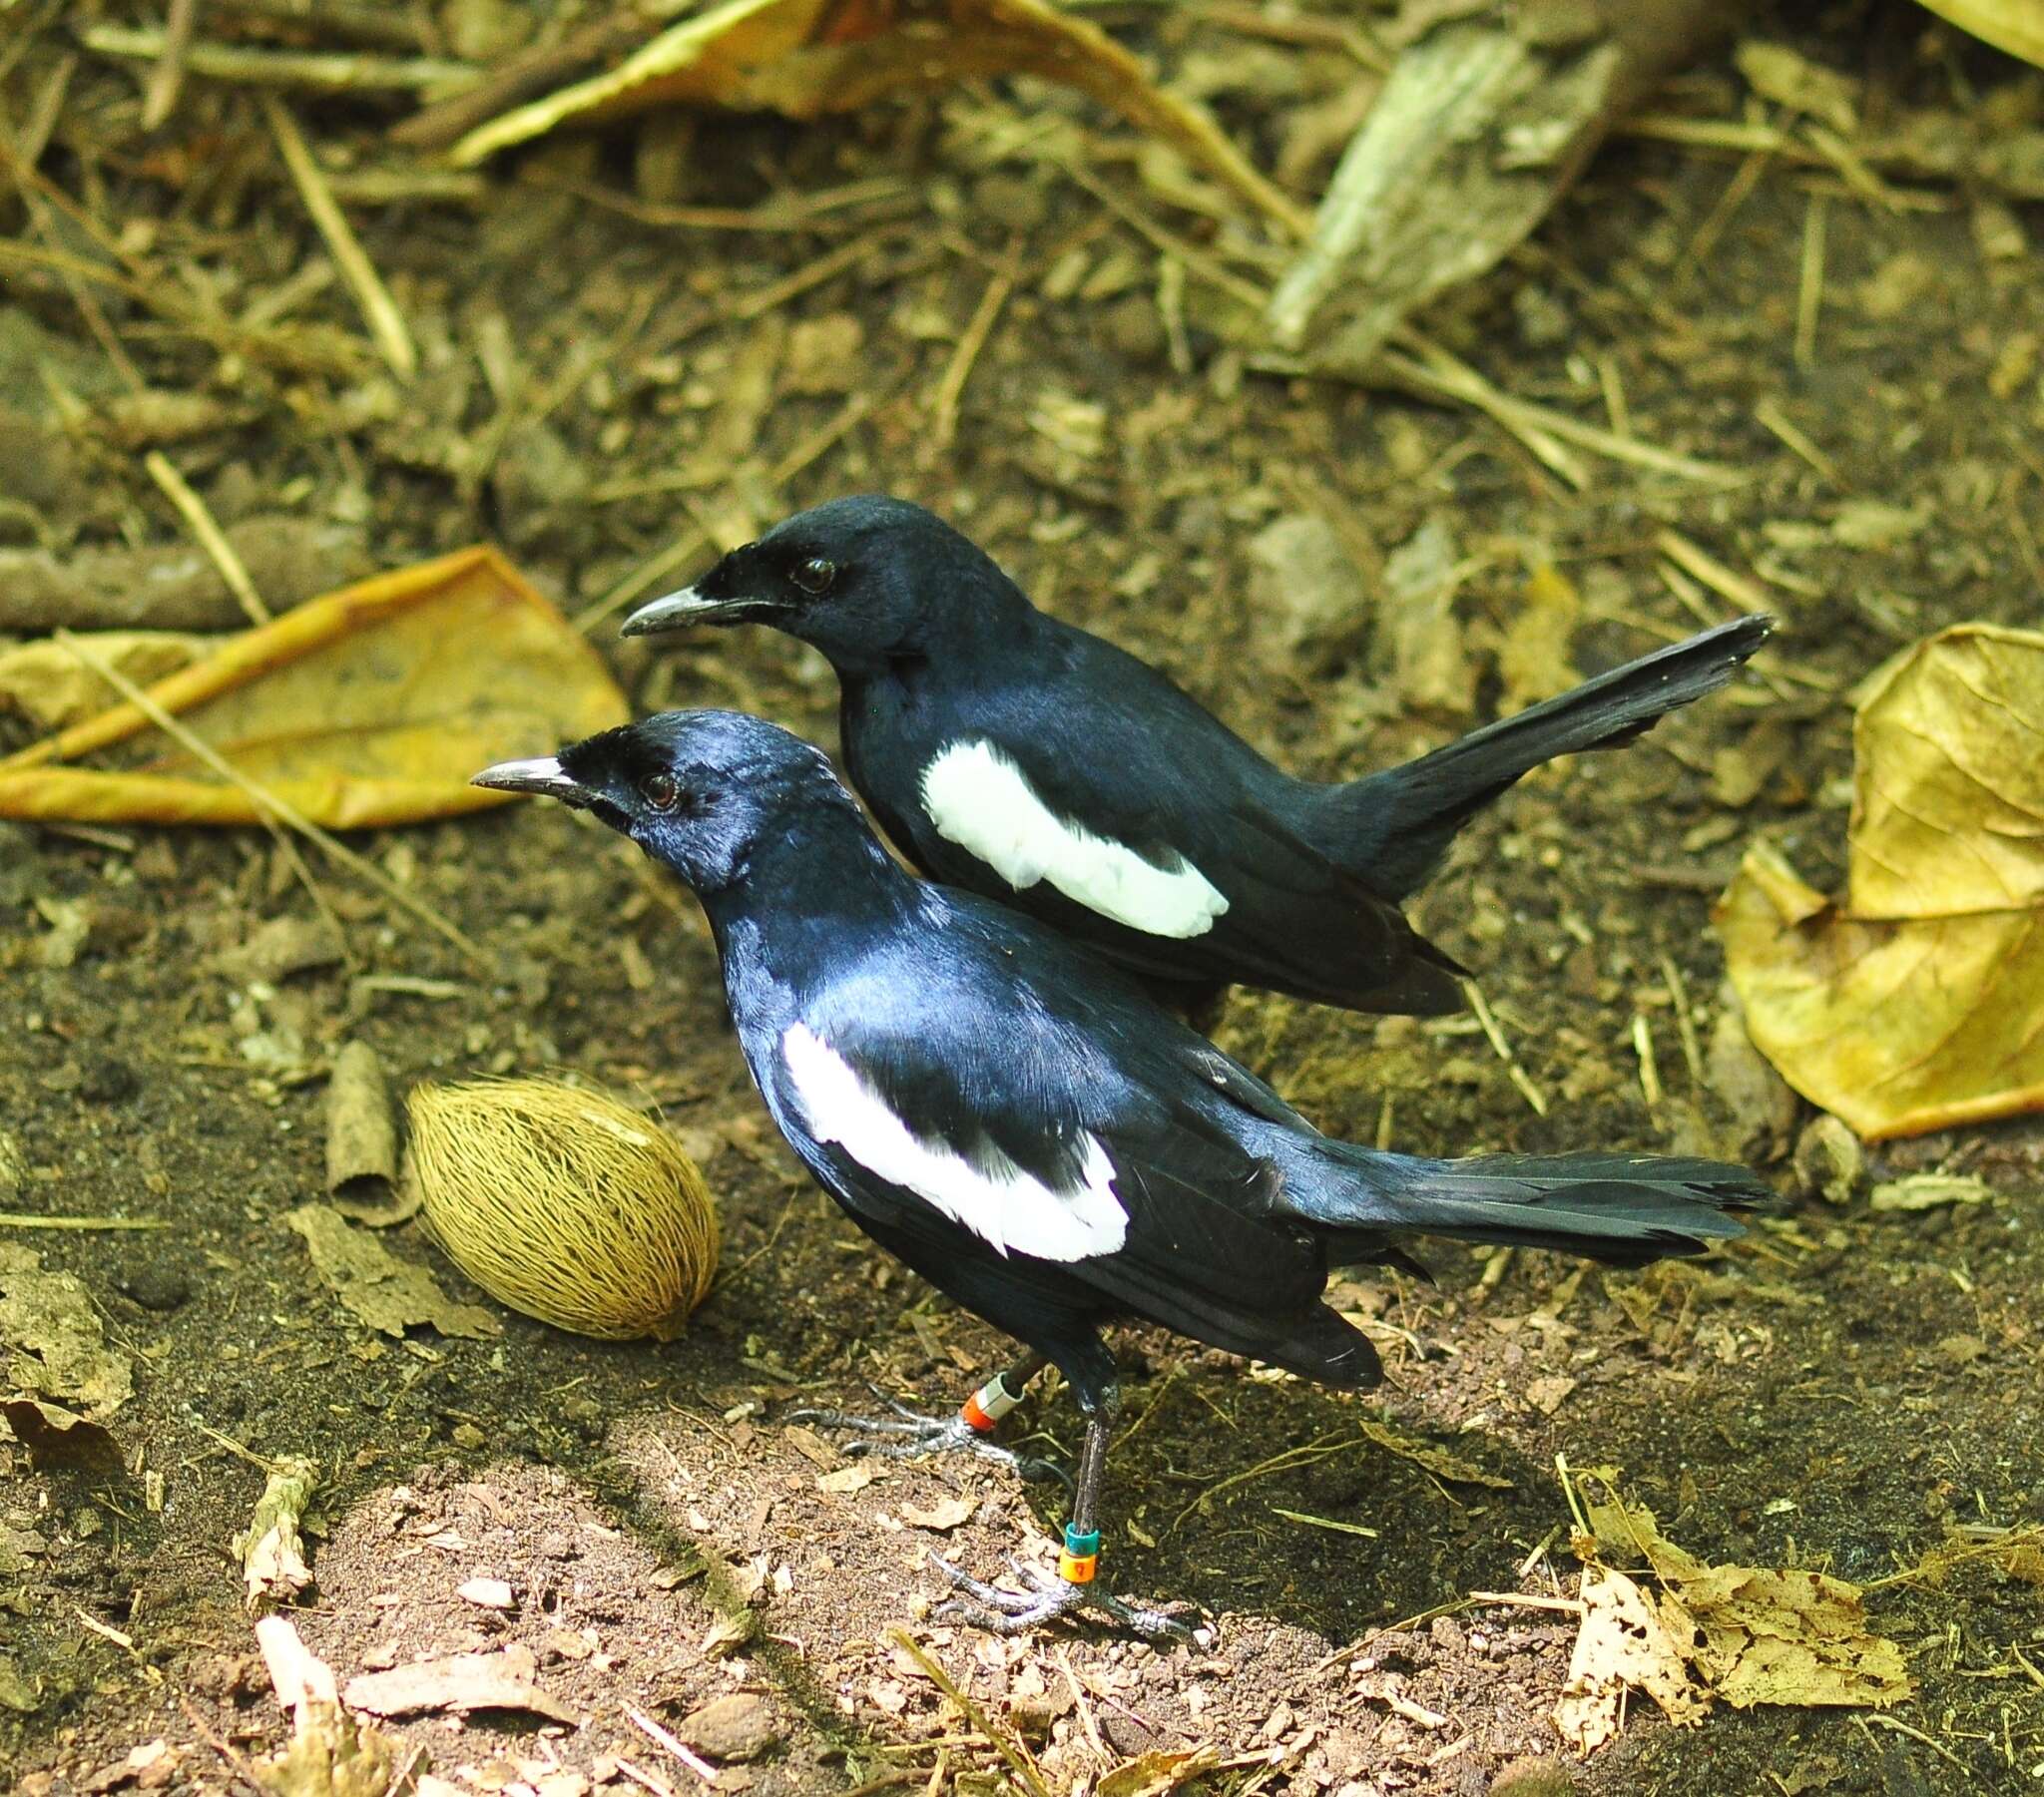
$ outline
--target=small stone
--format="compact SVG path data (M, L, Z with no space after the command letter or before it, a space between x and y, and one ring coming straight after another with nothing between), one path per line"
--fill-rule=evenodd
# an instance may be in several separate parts
M1552 1417L1561 1405L1578 1386L1579 1381L1572 1376L1555 1374L1537 1377L1528 1382L1526 1389L1527 1402L1544 1415Z
M1819 1196L1831 1204L1844 1205L1859 1195L1868 1183L1864 1150L1851 1128L1834 1116L1821 1113L1801 1130L1791 1159L1798 1189L1805 1195Z
M148 1263L133 1268L119 1277L117 1283L122 1293L145 1310L162 1313L176 1310L189 1300L191 1291L189 1279L183 1271L157 1263Z
M778 1744L782 1737L767 1702L758 1694L741 1692L714 1699L684 1718L675 1731L684 1742L717 1761L744 1762L757 1759Z
M1367 634L1372 612L1365 582L1343 539L1331 524L1314 514L1298 513L1278 517L1251 540L1252 588L1259 616L1275 623L1287 654L1309 651L1317 665L1340 658Z
M481 1449L487 1442L487 1436L477 1425L465 1421L457 1424L451 1432L451 1439L456 1446L471 1452Z
M1545 1756L1523 1756L1506 1763L1489 1786L1489 1797L1573 1797L1579 1786L1570 1768L1560 1760Z
M277 982L303 972L337 964L343 959L343 945L334 927L323 918L307 918L287 915L269 920L256 927L238 947L221 956L224 968L244 978Z
M508 1611L515 1606L515 1597L511 1585L503 1579L479 1577L467 1581L457 1588L457 1595L468 1602L493 1610Z

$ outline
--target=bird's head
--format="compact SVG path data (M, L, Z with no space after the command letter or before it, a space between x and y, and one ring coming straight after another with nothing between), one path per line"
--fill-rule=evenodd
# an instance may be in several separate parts
M499 790L541 794L590 812L664 863L700 894L715 893L741 879L761 841L785 839L800 822L839 812L858 815L821 752L780 727L747 714L715 710L678 710L657 714L571 743L554 755L498 763L472 776L472 784Z
M689 587L637 609L622 626L626 636L650 635L700 624L766 623L817 648L843 673L877 667L903 652L919 650L945 628L983 629L1001 615L1027 610L1027 601L985 553L926 509L905 501L870 494L834 500L787 518L757 541L731 551Z

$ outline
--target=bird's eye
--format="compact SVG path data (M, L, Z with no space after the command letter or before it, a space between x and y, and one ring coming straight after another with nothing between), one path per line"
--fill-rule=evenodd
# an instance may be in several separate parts
M674 776L665 772L654 772L644 777L639 784L640 795L654 811L665 813L674 810L679 798L679 790Z
M813 597L820 596L831 586L836 574L836 566L825 558L810 558L795 568L790 578L801 591Z

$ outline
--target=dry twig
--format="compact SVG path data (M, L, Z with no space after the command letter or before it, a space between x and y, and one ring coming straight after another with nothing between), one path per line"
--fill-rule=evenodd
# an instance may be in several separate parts
M324 54L202 42L188 45L182 63L188 72L224 82L320 91L441 91L477 80L475 65L439 59ZM101 55L156 62L167 53L168 35L163 29L98 25L81 34L87 48Z
M273 95L263 95L263 108L275 141L308 212L355 296L372 337L386 362L403 379L410 380L418 368L416 349L402 315L341 211L292 116Z
M150 451L145 458L145 468L177 509L235 597L254 624L268 624L274 616L259 596L244 562L197 493L161 451Z

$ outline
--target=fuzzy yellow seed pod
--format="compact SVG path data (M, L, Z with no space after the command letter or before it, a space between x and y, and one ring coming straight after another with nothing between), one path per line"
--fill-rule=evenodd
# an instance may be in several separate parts
M422 1220L433 1239L474 1282L508 1306L566 1330L597 1337L674 1339L710 1288L720 1244L715 1207L699 1169L666 1130L606 1095L542 1079L416 1086L406 1099L410 1138L404 1176L419 1195Z

